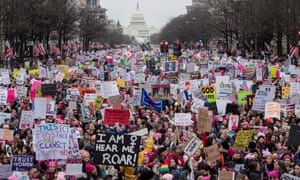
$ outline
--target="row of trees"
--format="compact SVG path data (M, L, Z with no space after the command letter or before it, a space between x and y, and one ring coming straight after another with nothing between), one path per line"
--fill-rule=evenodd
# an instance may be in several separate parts
M107 20L105 14L105 9L98 7L93 9L80 7L76 0L28 0L24 1L14 0L0 0L0 31L2 40L7 40L18 54L22 57L25 49L28 45L32 46L32 43L41 42L48 47L50 41L56 42L60 49L68 40L76 39L79 41L83 41L83 47L85 50L89 48L89 43L92 41L105 43L110 40L107 39L107 34L113 34L118 37L122 36L122 32L109 28L107 28L110 21Z
M247 48L254 50L261 50L265 47L265 43L272 45L278 55L286 53L290 45L296 45L299 40L298 32L300 29L300 0L210 0L205 7L196 7L191 11L185 15L182 15L171 20L162 30L159 36L162 39L172 41L178 39L186 41L199 41L200 39L205 42L213 40L222 40L227 48L228 50L234 45Z

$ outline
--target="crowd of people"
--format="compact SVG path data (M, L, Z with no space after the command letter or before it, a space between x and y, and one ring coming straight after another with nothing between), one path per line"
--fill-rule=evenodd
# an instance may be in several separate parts
M297 77L298 71L289 62L288 58L266 57L262 55L260 59L250 59L249 55L241 56L230 56L225 53L218 53L217 49L208 51L204 49L184 50L181 57L171 58L159 54L158 50L142 51L137 48L121 48L82 53L58 60L37 60L7 69L0 69L9 73L9 80L4 81L5 77L2 72L1 89L8 91L15 89L12 101L9 95L5 96L8 100L0 106L1 113L9 113L11 118L5 118L1 124L0 173L0 179L26 179L55 180L76 179L131 180L135 179L146 180L195 180L240 179L256 180L261 179L282 179L287 178L300 179L300 146L297 146L297 137L289 137L292 124L298 126L300 121L296 111L299 103L297 88L299 85ZM66 173L66 159L62 160L54 158L41 160L37 159L36 152L36 143L34 130L40 125L49 123L67 125L75 130L81 167L80 172L72 175ZM98 133L121 135L134 133L140 130L148 130L140 136L141 140L137 162L134 166L125 166L117 164L97 164L96 148ZM53 113L42 118L31 118L32 123L25 127L20 127L22 111L33 111L38 108L35 104L35 98L43 97L33 85L36 80L44 84L55 84L55 94L47 98L55 102ZM275 87L274 96L270 102L275 102L286 105L293 104L294 108L290 111L282 110L279 117L265 117L266 111L258 111L253 107L258 97L256 93L259 87L265 85ZM218 97L219 88L215 87L213 98L207 95L201 91L201 86L217 86L216 82L219 77L229 77L231 93L226 97ZM108 124L104 118L105 109L129 110L130 114L127 123ZM6 165L14 166L14 158L23 155L34 155L32 167L26 170L6 170L2 167ZM117 100L112 100L108 97L103 97L103 89L96 87L98 81L102 83L106 81L117 82L119 95ZM82 110L82 104L87 104L85 94L94 94L104 99L100 106L93 109L87 114L87 110ZM208 118L208 126L211 130L203 130L198 121L202 120L203 114L199 114L198 108L207 109L211 114ZM141 89L145 89L152 102L161 100L161 109L157 109L153 104L141 102ZM246 145L238 146L237 141L240 131L252 130ZM190 121L184 125L175 124L179 119L174 117L180 113L188 115ZM164 68L164 62L176 62L176 66L173 72L166 72ZM153 92L151 86L154 76L157 84L170 85ZM192 152L187 152L186 146L195 138L199 142ZM293 88L290 82L296 82L296 87L284 97L281 91L283 87ZM3 135L4 128L13 131L11 139ZM28 88L26 94L20 95L18 90L19 86ZM238 91L248 91L248 95L239 100ZM69 89L78 90L75 98L70 98ZM249 74L244 74L248 66L254 67L254 71ZM224 108L217 103L225 100L229 101ZM209 157L213 152L217 152L217 158ZM140 82L134 82L137 75L141 76ZM190 74L189 78L184 78L180 74ZM149 65L146 61L153 61L154 65ZM249 97L252 96L254 103L250 103ZM276 72L272 70L273 65L277 67ZM231 122L233 116L237 118L235 122ZM212 151L206 151L210 147L214 147ZM261 72L261 79L257 76ZM187 64L193 64L192 68ZM192 71L187 70L188 66Z

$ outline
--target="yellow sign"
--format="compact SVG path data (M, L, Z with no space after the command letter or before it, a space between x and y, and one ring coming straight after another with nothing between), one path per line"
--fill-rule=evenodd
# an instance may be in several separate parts
M94 104L95 111L96 110L102 109L101 108L104 101L104 98L100 96L97 96L96 99L95 99L93 104Z
M215 86L213 85L209 85L211 86L201 86L200 88L203 94L207 97L208 101L208 102L212 103L210 102L216 102L216 93Z
M122 88L126 88L126 81L123 79L119 79L118 77L117 81L116 81L118 86Z
M68 73L69 67L68 65L57 65L57 68L59 72L64 73Z
M249 143L252 135L253 134L253 130L240 130L237 134L237 135L233 148L238 149L243 149L248 146Z
M282 98L288 98L290 94L291 90L290 91L290 87L282 87Z
M41 86L37 86L35 90L36 92L36 97L42 97L42 95Z
M272 78L276 78L276 73L278 69L278 66L272 66L270 70L270 77Z

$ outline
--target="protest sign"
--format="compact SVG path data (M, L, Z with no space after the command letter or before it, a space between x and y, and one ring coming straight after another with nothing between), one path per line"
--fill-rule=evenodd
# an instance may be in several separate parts
M123 79L118 78L116 81L117 85L122 88L125 88L126 86L126 81Z
M252 135L253 134L253 130L241 130L239 131L238 131L236 139L234 143L234 144L233 148L238 149L242 149L248 146L249 143Z
M56 94L56 84L42 84L41 87L42 96L55 96Z
M207 160L213 162L211 161L219 160L220 158L220 153L219 149L218 144L215 144L204 148L205 158Z
M19 126L20 129L23 129L32 128L34 122L33 115L34 115L32 111L28 111L22 110L21 115Z
M230 83L226 83L226 84L222 82L223 83L218 84L217 98L220 99L229 99L232 93L232 84Z
M69 66L67 65L56 65L57 68L59 72L64 73L62 74L68 73L69 69Z
M119 95L119 90L116 82L114 81L104 81L103 83L102 81L101 88L102 97L106 99L111 96L114 96Z
M133 166L137 166L138 154L140 150L140 144L141 138L140 136L136 136L120 134L103 134L99 133L96 137L94 160L94 163L99 164L112 165Z
M112 109L105 109L104 112L104 124L113 125L117 123L125 125L130 125L129 120L129 118L130 114L128 110Z
M295 105L295 114L297 118L300 118L300 104L296 104L298 105Z
M17 92L16 93L17 97L26 97L27 96L27 92L28 88L23 86L17 86L16 89Z
M44 119L46 118L47 102L47 98L35 98L34 101L34 111L33 109L34 115L34 119Z
M12 170L15 171L26 171L31 169L34 163L34 156L32 155L14 155L12 161Z
M70 134L69 143L69 147L68 158L71 159L76 158L80 158L80 154L78 140L78 134L76 133L76 129L74 128L70 128L70 131L69 136Z
M94 103L94 107L96 111L100 109L101 109L102 105L104 101L104 98L100 96L97 96L96 99L95 98L93 105Z
M187 155L191 156L201 147L199 146L203 143L197 138L193 137L186 146L184 150L184 151Z
M300 180L300 177L295 176L287 173L285 173L279 178L282 180Z
M218 180L235 180L235 177L234 179L235 175L235 172L229 171L219 171L219 173Z
M82 174L82 161L81 159L77 159L71 158L67 160L66 165L66 170L65 175L70 176L74 176Z
M8 119L9 121L11 118L11 113L8 113L0 112L0 124L4 124L6 122L4 121Z
M86 104L81 104L81 108L83 119L85 122L89 121L96 120L96 116L94 114L93 110L91 106Z
M91 102L94 102L97 96L97 94L89 93L85 93L84 96L84 102L87 104Z
M164 64L164 70L166 73L170 73L178 71L177 70L177 61L166 61Z
M69 137L70 127L69 125L59 124L50 123L48 124L43 124L36 126L33 130L33 139L34 149L36 153L36 160L62 159L66 159L68 158L69 146Z
M228 124L228 128L230 131L234 128L232 127L238 128L239 120L239 116L237 115L230 115L229 118Z
M130 133L127 135L129 135L141 136L148 135L148 128L144 128Z
M0 169L0 177L4 179L9 179L7 178L13 174L12 169L12 168L11 164L1 164Z
M7 95L8 97L7 90L5 89L0 89L0 105L6 105L7 103Z
M110 96L108 99L109 103L113 105L113 104L117 103L121 103L122 102L121 97L120 95L115 95L117 96Z
M6 72L1 72L2 80L3 85L9 85L11 83L10 80L10 76L8 71L4 71Z
M267 102L265 106L265 119L268 118L275 118L280 119L280 104L275 102Z
M257 111L264 112L265 110L265 103L272 101L273 100L269 98L268 93L267 91L261 90L260 89L256 91L256 94L253 102L252 109L252 110Z
M175 117L174 118L175 122L175 126L188 126L193 124L193 121L191 119L191 113L175 113Z
M193 99L193 103L191 107L191 111L195 113L198 113L198 111L200 107L204 107L204 103L206 103L201 99L195 98L197 99Z
M15 100L15 90L13 89L8 89L7 92L7 103L13 103Z
M69 100L75 100L80 97L80 93L78 89L76 88L68 88L67 91L66 99Z
M246 91L239 91L238 94L238 103L241 104L246 104L247 102L247 96L252 94L250 93L252 92Z
M212 130L212 117L213 113L207 109L203 108L199 108L198 117L197 125L197 129L201 131L202 132L211 132Z
M208 100L208 102L216 102L216 95L215 86L213 85L209 85L211 86L201 86L200 88L202 92L206 97Z
M23 74L18 74L16 77L16 84L19 85L23 85L25 83L24 78L25 80L25 75Z
M143 73L137 73L134 77L134 83L136 84L145 83L145 74Z
M14 131L6 129L0 129L0 139L3 140L11 141L13 139L13 135Z
M54 116L55 114L55 100L47 100L46 109L46 115L49 116Z
M281 91L282 89L282 98L285 99L283 98L288 98L291 93L291 91L290 87L282 87Z

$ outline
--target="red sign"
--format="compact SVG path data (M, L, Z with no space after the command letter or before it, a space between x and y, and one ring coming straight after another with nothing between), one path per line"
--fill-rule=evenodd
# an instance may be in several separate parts
M104 116L104 124L112 125L117 123L125 125L130 125L129 120L129 118L130 114L128 110L111 109L105 109Z

